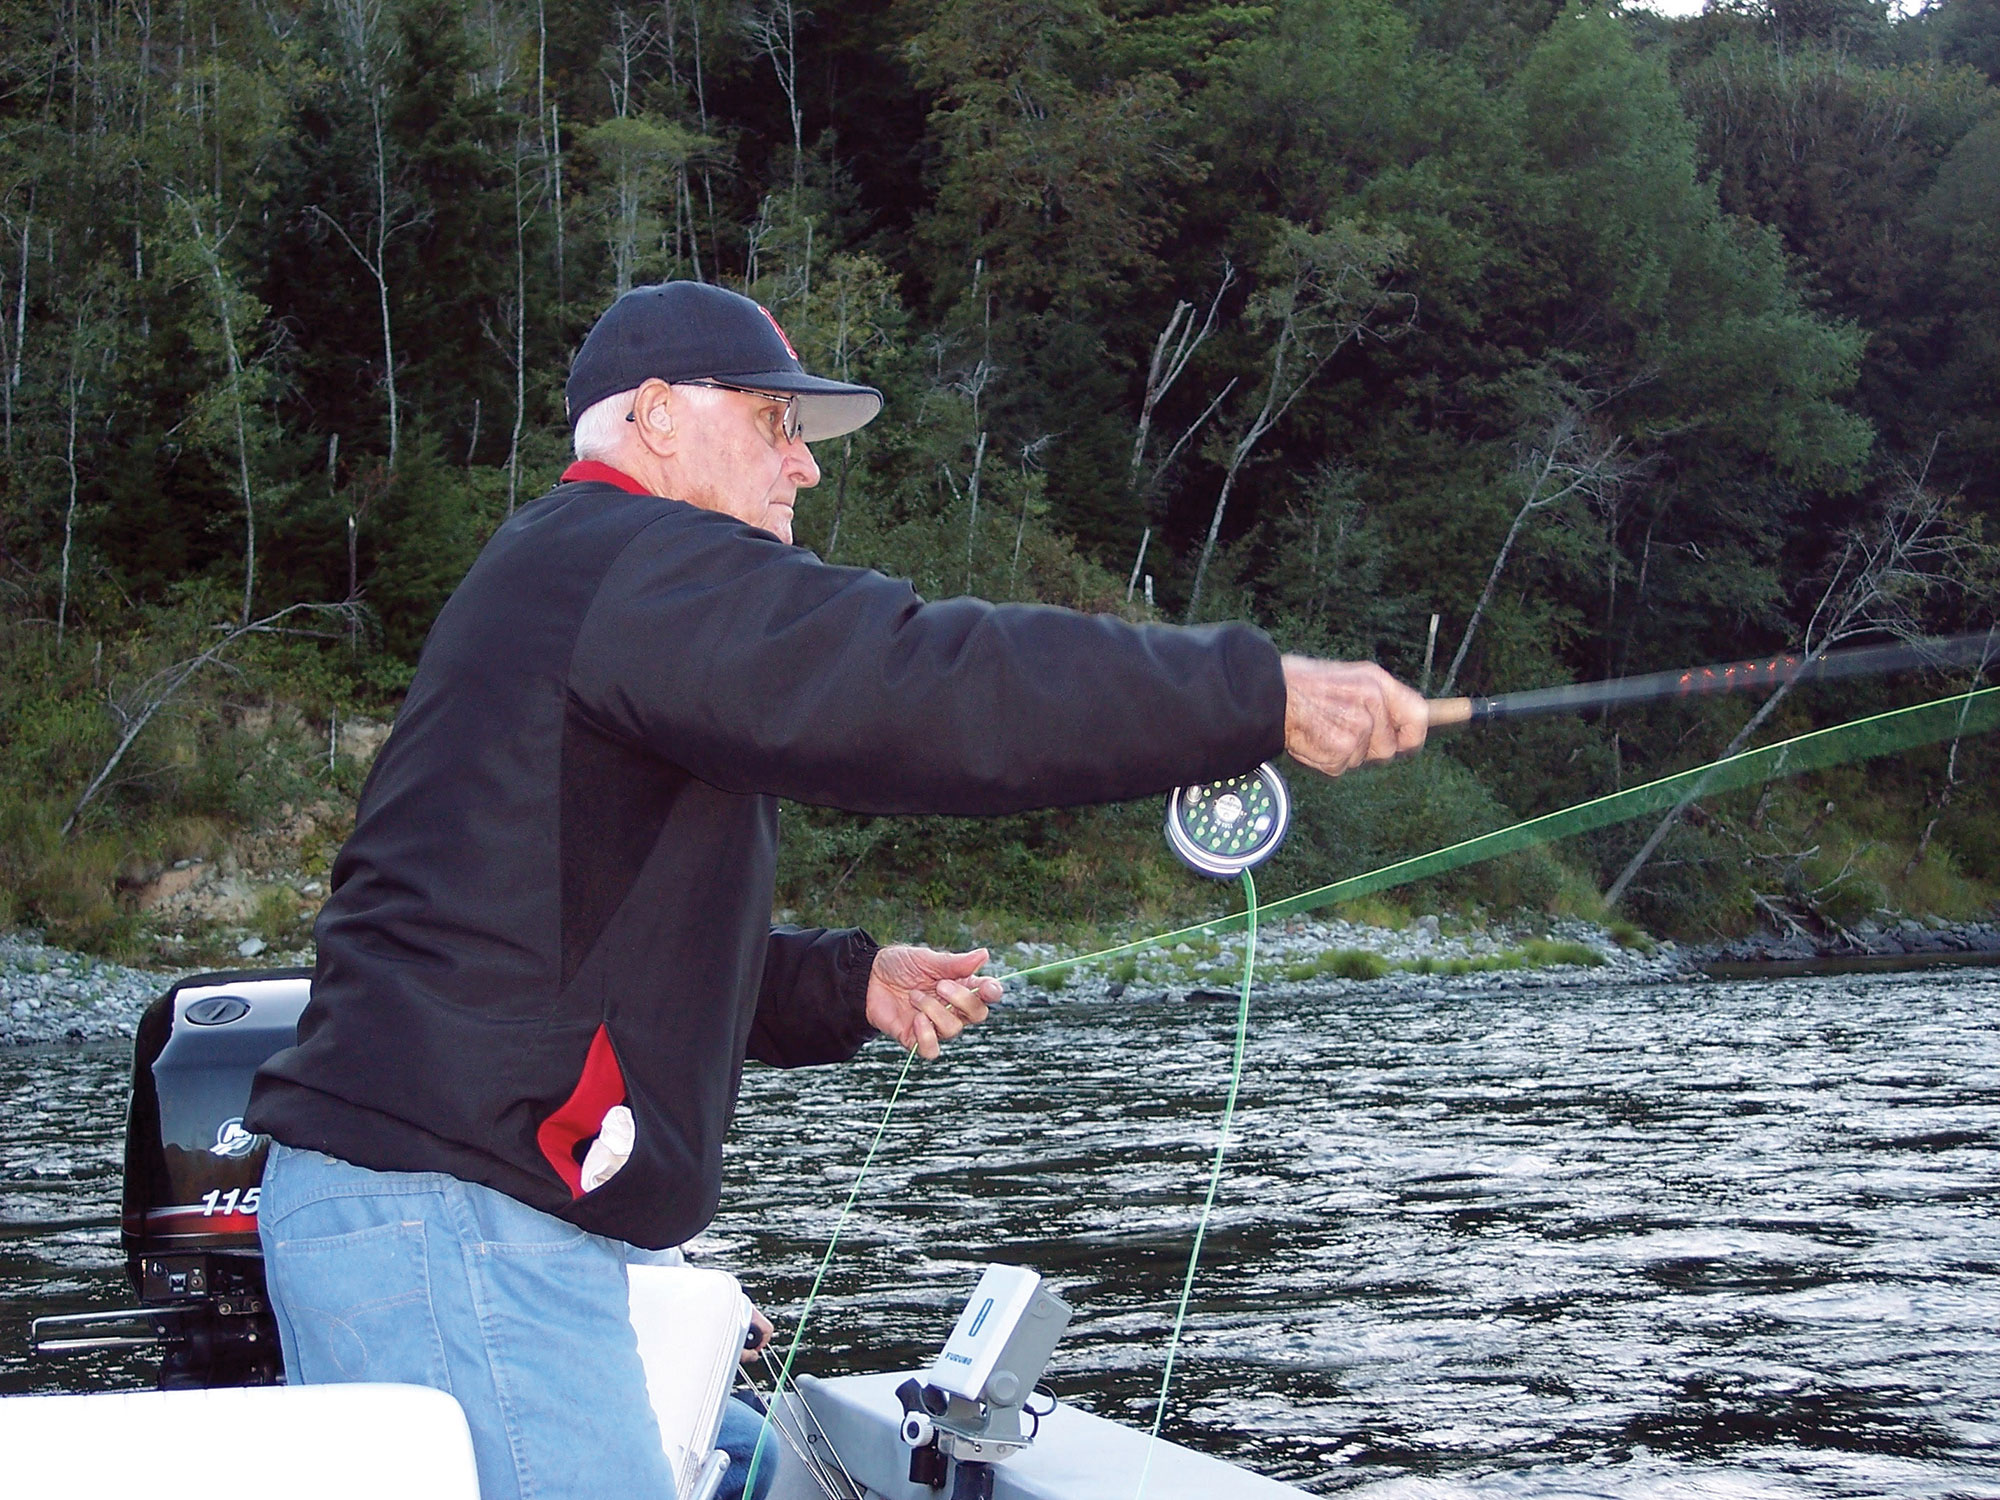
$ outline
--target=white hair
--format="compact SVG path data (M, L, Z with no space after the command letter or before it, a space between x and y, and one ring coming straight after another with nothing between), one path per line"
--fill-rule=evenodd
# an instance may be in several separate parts
M636 388L603 398L586 409L576 422L573 440L575 457L579 460L607 461L615 456L625 441L625 417L633 408L637 393Z
M576 422L573 439L576 459L609 462L617 456L627 440L626 418L634 409L638 387L603 398L589 406ZM677 384L673 386L676 401L692 406L714 404L726 393L708 387Z

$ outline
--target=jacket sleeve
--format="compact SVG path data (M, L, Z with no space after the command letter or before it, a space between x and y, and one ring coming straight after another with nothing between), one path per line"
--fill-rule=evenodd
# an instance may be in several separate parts
M861 929L818 930L777 927L772 929L747 1055L774 1066L791 1067L847 1061L875 1033L865 1017L866 993L878 944Z
M608 733L637 742L722 790L775 795L864 813L986 815L1050 806L1125 800L1247 770L1282 749L1285 691L1278 655L1266 636L1248 626L1153 627L1055 608L957 599L925 604L908 585L867 570L837 567L720 514L678 505L635 537L604 576L580 631L567 684L574 704Z

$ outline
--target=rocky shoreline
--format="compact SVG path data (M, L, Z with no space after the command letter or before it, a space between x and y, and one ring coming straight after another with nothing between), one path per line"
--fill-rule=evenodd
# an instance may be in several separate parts
M31 930L0 933L0 1046L102 1041L131 1037L144 1008L186 973L134 969L47 945Z
M1627 948L1603 925L1561 918L1533 931L1497 921L1455 932L1438 916L1424 916L1404 928L1383 928L1336 919L1293 918L1259 927L1253 993L1285 984L1336 987L1419 982L1446 990L1506 984L1549 987L1599 983L1665 983L1700 972L1692 951L1670 941ZM1240 982L1243 933L1232 932L1098 961L1039 981L1031 973L1021 988L1028 1003L1045 1003L1053 998L1164 1001L1234 991ZM1064 956L1055 944L1021 943L995 949L993 970L1003 975L1018 974Z
M2000 922L1947 923L1934 918L1926 922L1905 918L1882 924L1868 919L1829 937L1798 930L1785 934L1763 932L1703 950L1703 963L1775 963L1829 961L1866 958L1937 957L1992 953L2000 963Z
M1427 915L1403 928L1376 927L1339 920L1296 917L1260 928L1254 988L1261 992L1277 985L1350 986L1418 983L1448 993L1459 989L1661 983L1699 978L1713 965L1789 965L1856 960L1968 960L1989 953L2000 966L2000 923L1865 922L1830 939L1761 933L1723 945L1685 946L1668 941L1624 947L1610 928L1574 919L1559 919L1535 930L1494 922L1457 930L1450 921ZM0 1047L129 1039L147 1005L178 980L201 969L140 969L49 946L31 928L0 933ZM1239 981L1243 935L1239 932L1204 937L1098 961L1009 986L1027 1004L1057 999L1159 1002L1233 993ZM1065 955L1053 944L1019 943L994 949L993 973L1017 975ZM245 954L263 968L311 964L310 951Z

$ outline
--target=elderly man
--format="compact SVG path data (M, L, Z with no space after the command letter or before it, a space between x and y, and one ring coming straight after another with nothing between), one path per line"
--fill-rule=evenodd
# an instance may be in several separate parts
M319 967L298 1043L261 1072L247 1123L273 1138L260 1224L289 1379L414 1381L449 1389L467 1410L485 1498L672 1495L625 1306L627 1259L690 1239L718 1203L722 1145L746 1054L782 1067L847 1059L876 1030L930 1057L999 996L976 972L987 955L879 946L864 932L770 928L779 797L877 814L981 814L1130 798L1245 770L1282 749L1330 774L1416 748L1425 733L1422 700L1375 667L1283 658L1250 627L1154 628L1047 608L922 599L879 573L830 566L790 544L796 496L820 477L808 443L854 430L880 410L879 392L809 376L768 311L716 287L678 282L627 293L597 322L567 381L579 463L497 532L437 620L393 734L372 772L317 929Z

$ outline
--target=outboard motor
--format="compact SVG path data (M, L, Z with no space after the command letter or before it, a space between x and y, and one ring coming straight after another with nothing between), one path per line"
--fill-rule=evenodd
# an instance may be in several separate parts
M50 1354L152 1346L161 1349L160 1387L167 1389L278 1383L283 1370L276 1329L268 1304L256 1220L267 1139L243 1128L254 1073L267 1058L295 1042L298 1019L310 995L310 970L288 969L199 975L182 981L147 1009L137 1030L124 1177L122 1242L139 1309L37 1318L33 1334L37 1352Z

